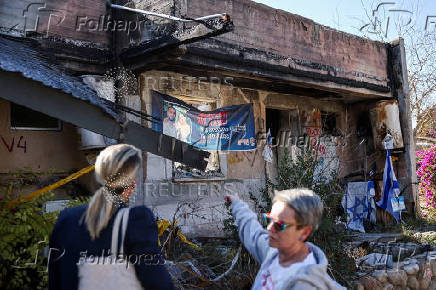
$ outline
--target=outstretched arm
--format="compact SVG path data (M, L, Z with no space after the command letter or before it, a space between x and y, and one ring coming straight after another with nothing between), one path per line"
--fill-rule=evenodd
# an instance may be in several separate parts
M269 249L269 235L267 231L261 225L258 221L255 213L250 209L246 203L238 199L231 202L231 208L233 216L237 225L238 229L239 236L241 240L245 247L256 260L260 263L262 263L266 256Z

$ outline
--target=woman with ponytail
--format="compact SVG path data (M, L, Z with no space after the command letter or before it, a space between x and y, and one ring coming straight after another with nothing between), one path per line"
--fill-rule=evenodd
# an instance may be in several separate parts
M79 289L79 275L78 266L83 259L91 260L95 263L107 263L106 257L110 255L111 244L115 217L121 209L128 207L129 197L135 190L139 168L142 162L141 154L139 150L133 146L124 144L119 144L105 148L98 156L95 163L95 176L101 187L96 191L88 204L63 210L60 214L56 223L50 239L49 264L49 289ZM173 289L172 283L164 264L157 242L157 225L152 213L147 207L143 206L131 207L128 214L127 227L123 244L126 267L134 267L137 279L144 289ZM98 277L95 277L94 283L98 290Z

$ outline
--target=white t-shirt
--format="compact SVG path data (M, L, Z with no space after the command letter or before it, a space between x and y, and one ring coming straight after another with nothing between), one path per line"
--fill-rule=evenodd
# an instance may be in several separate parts
M256 285L252 289L272 290L276 290L283 289L286 285L283 284L289 276L293 275L302 267L307 265L316 264L316 261L311 251L303 261L292 264L288 267L284 267L279 264L279 260L278 255L271 263L268 267L262 270L260 284Z

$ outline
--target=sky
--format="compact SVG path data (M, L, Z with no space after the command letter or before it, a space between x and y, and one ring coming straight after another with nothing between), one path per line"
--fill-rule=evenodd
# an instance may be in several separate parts
M396 19L405 25L415 25L419 29L425 30L425 24L428 23L427 29L435 29L436 25L436 0L337 0L253 0L256 2L262 3L275 8L280 9L309 18L320 24L361 36L365 29L361 27L369 23L369 19L375 19L372 15L372 10L375 10L380 3L381 5L374 15L379 17L384 32L388 31L386 37L389 41L394 39L399 36L392 25L392 19L387 26L387 18ZM364 6L365 6L371 18L367 17ZM374 26L366 26L367 31ZM371 33L367 33L367 36L372 37ZM410 24L408 20L413 20Z
M412 26L414 30L413 34L405 34L405 40L406 44L411 41L410 37L414 37L416 33L423 32L425 36L427 32L436 33L436 0L303 0L252 0L278 9L280 9L309 18L320 24L336 29L361 36L365 36L380 41L389 42L395 39L400 35L394 23L401 24L398 26L406 28ZM379 24L376 29L382 32L382 38L374 33L374 25L368 25L371 21L375 24L374 19L379 19ZM436 104L436 98L429 100L428 105ZM413 115L412 122L412 126L415 127L417 118Z

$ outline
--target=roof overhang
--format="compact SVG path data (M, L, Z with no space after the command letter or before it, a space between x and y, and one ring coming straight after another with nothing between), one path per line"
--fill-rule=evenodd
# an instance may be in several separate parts
M188 144L135 123L129 121L121 123L99 107L83 100L78 99L58 89L48 87L39 82L26 78L20 73L0 70L0 92L1 98L43 113L113 139L123 140L123 142L134 145L140 149L171 160L185 164L192 167L204 170L207 164L205 160L211 153L200 150Z
M83 83L81 79L70 74L63 69L44 52L27 40L13 40L0 37L0 97L7 100L99 134L134 145L140 149L171 160L185 164L192 167L204 170L207 165L206 159L211 154L196 148L177 139L167 136L136 123L128 121L115 109L117 105L109 101L101 99L96 92Z

